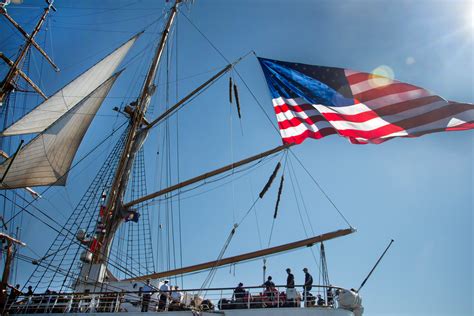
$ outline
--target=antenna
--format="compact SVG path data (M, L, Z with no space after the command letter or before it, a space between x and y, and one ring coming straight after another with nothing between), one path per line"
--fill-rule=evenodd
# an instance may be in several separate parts
M361 284L358 290L356 291L358 292L360 291L367 281L377 266L388 250L391 246L394 241L392 238L389 244L376 263L372 269L364 280Z

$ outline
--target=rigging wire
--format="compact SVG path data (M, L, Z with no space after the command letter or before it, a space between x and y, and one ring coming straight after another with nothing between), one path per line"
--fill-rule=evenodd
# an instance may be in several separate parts
M298 157L299 156L295 155L293 151L289 147L289 151L301 166L303 169L308 175L314 183L319 189L326 198L331 204L334 208L339 214L349 227L349 228L353 228L352 226L346 218L332 200L319 183L312 175L304 165Z
M309 235L307 231L301 211L299 202L294 183L293 177L297 176L291 172L292 170L293 169L289 168L290 172L289 171L290 179L290 180L292 188L296 203L299 217L306 237L310 236ZM312 247L311 246L310 251L315 262L318 268L319 272L321 272L321 268L315 255ZM291 167L291 163L290 161L290 165Z
M57 233L64 236L65 237L70 238L70 241L77 244L84 249L89 249L83 245L79 242L74 239L75 234L71 231L67 231L68 235L63 233L64 227L60 225L60 224L50 217L43 211L36 207L35 208L61 228L61 230L58 229L53 226L37 216L24 207L15 202L15 205L20 208L25 212L31 215L31 216L39 221ZM13 203L13 200L12 200L2 193L0 193L0 197L1 196L10 201ZM115 268L117 268L117 266L112 263L111 265ZM136 276L137 275L131 274L132 276Z
M108 52L110 50L109 46L104 48L97 51L96 52L76 61L69 65L64 65L62 68L63 71L82 65L88 60L104 52ZM130 64L136 59L144 52L149 51L149 47L155 43L151 40L150 43L124 63L124 68ZM142 31L145 31L154 26L164 18L164 13L157 18L142 28ZM122 38L118 43L113 46L117 46L124 43ZM138 34L135 32L126 32L129 33ZM152 35L152 34L148 33L144 33ZM140 59L142 61L144 60Z
M264 109L264 108L246 82L240 74L236 68L234 68L234 70L237 75L244 84L247 89L262 111L273 128L274 128L278 135L280 135L279 129L278 129L273 120L271 120L268 114ZM186 19L201 35L218 53L226 62L230 63L230 62L225 56L212 42L192 21L192 20L187 17L182 11L178 10L179 13L183 15Z
M60 227L60 230L56 228L31 212L23 206L22 206L17 202L12 200L2 193L0 193L0 196L2 196L10 201L20 208L25 212L29 214L33 217L59 234L70 239L74 243L76 243L83 247L85 246L75 240L75 233L67 229L53 218L49 216L46 212L42 210L38 207L34 205L31 206L38 211L49 220L53 223ZM14 190L14 194L25 202L26 202L26 199L16 192ZM68 234L65 234L62 232L63 230Z
M258 161L252 165L244 169L236 171L236 173L244 173L235 180L242 178L252 172L254 167L259 168L271 161L279 154L277 153L272 156L268 156ZM193 191L201 187L227 178L231 176L231 174L225 174L218 178L211 180L207 180L207 179L203 182L189 189L180 192L182 193ZM223 186L230 183L232 181L227 181L213 188L208 189L202 192L197 193L193 195L182 198L183 200L198 196L210 192ZM149 204L153 203L154 204L164 202L169 198L173 198L178 194L174 194L168 198L162 198L158 200L154 199L150 200ZM263 164L260 167L259 164Z
M179 84L178 86L179 69L178 65L179 57L178 45L179 41L179 19L177 16L175 24L175 101L178 102L179 98ZM179 260L180 264L179 267L183 267L183 258L182 235L182 228L181 205L181 189L178 189L177 205L178 211L179 250ZM176 114L176 156L177 178L178 184L180 181L180 159L179 128L179 111ZM182 274L180 277L181 284L181 288L184 288L184 278Z

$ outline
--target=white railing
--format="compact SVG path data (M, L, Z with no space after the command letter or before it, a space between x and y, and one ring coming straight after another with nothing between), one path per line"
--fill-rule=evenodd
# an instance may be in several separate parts
M247 309L268 308L285 308L292 307L305 308L317 306L325 308L336 308L335 300L339 287L313 285L312 291L307 293L296 291L303 286L298 286L293 289L288 289L284 286L277 286L272 289L266 289L261 286L246 287L244 292L234 294L234 288L224 288L196 289L164 292L156 291L147 293L143 292L131 292L69 293L35 294L28 296L20 296L14 301L10 300L2 309L10 314L59 313L89 313L112 312L135 312L139 311L146 312L196 310L204 311L209 310Z

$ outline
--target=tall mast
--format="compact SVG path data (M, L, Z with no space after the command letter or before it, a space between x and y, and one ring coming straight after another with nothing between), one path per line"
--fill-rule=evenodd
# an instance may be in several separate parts
M156 76L161 57L168 39L170 30L176 17L178 4L183 0L176 0L174 6L170 9L168 20L163 32L141 91L140 95L136 101L136 105L134 111L130 116L130 124L126 142L115 174L112 186L109 192L106 207L107 213L103 220L105 227L105 232L97 237L98 245L93 254L92 263L106 263L115 233L122 222L124 214L123 200L126 190L130 172L136 153L139 149L143 140L146 136L148 130L142 130L141 126L144 120L145 115L155 88L153 82Z
M20 52L20 53L14 62L4 59L10 67L10 69L5 78L0 84L0 106L3 102L8 93L14 89L14 82L18 75L20 75L41 95L45 98L47 97L32 83L30 79L25 76L18 67L26 55L26 54L32 45L40 51L53 66L57 70L59 70L49 57L44 52L35 41L34 38L40 30L47 16L51 10L56 11L55 7L53 5L53 0L46 0L48 5L45 9L41 17L37 23L34 30L29 36L7 13L5 7L0 7L0 13L6 17L10 23L12 23L22 34L26 39L26 41Z

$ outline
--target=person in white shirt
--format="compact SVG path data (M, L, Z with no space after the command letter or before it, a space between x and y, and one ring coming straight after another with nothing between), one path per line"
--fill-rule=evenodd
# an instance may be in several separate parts
M165 310L168 298L170 294L170 289L169 282L168 280L164 280L164 282L160 287L159 307L159 310Z
M175 290L171 292L171 300L176 303L181 303L182 297L183 296L182 292L179 291L179 287L177 286L175 286L174 289Z

